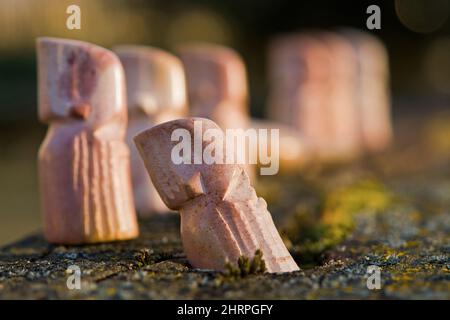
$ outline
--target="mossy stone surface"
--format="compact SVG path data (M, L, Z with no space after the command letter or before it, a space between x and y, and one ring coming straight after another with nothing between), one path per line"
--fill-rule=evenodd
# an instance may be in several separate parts
M140 221L142 236L132 241L82 246L56 246L47 244L39 233L5 247L0 250L0 297L4 299L12 298L89 299L198 299L221 298L230 299L266 298L273 299L384 298L450 298L450 216L447 205L450 198L442 188L448 188L448 182L436 182L433 193L438 199L426 199L434 204L445 202L446 211L438 208L425 213L407 199L390 200L389 204L380 206L378 200L368 206L355 205L355 199L350 196L349 212L341 213L342 217L333 219L323 218L331 213L320 209L329 207L327 195L323 204L315 205L322 198L319 192L316 200L310 199L311 207L304 206L302 210L295 206L287 215L274 208L274 216L288 247L303 270L289 274L251 274L241 277L209 271L194 270L190 266L183 253L179 235L179 218L177 214L155 217ZM367 269L371 264L381 267L381 290L367 290ZM81 290L68 290L66 283L69 275L66 271L72 264L81 268ZM367 188L367 182L358 183L347 188L340 187L328 194L333 198L336 193L357 192L355 188ZM418 195L429 191L426 186L414 185ZM381 189L376 189L376 199ZM342 208L333 203L332 208ZM415 198L416 194L412 193L408 196Z
M82 246L56 246L47 244L39 233L0 249L0 298L5 299L216 299L367 299L450 299L450 166L450 151L436 134L426 134L424 143L418 142L414 149L398 147L393 151L351 163L311 169L287 176L261 177L257 188L258 193L266 198L275 222L288 248L303 270L288 274L275 274L244 272L245 276L192 269L183 253L179 232L179 215L169 214L140 221L141 234L138 240ZM368 266L381 267L381 290L369 290L366 284ZM66 283L69 275L66 271L72 264L81 268L81 290L68 290ZM242 260L245 271L251 261ZM427 132L436 132L426 127Z

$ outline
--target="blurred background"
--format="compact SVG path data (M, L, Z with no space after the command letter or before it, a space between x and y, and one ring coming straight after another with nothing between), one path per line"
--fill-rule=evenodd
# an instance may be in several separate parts
M39 200L37 183L36 162L37 151L46 131L46 127L37 121L35 38L41 36L65 37L88 41L107 47L125 43L154 45L170 50L182 42L195 41L207 41L231 46L241 54L246 62L249 80L251 112L253 116L260 117L264 114L265 100L267 96L266 51L270 40L278 34L313 29L330 29L347 26L367 31L379 37L389 51L394 120L400 116L407 117L412 114L423 116L438 112L448 115L450 105L450 0L443 0L339 1L316 0L312 1L264 0L126 0L0 0L0 245L10 242L40 228ZM75 3L81 7L81 30L67 30L66 25L66 7ZM367 7L376 3L381 9L381 30L368 31L366 27Z

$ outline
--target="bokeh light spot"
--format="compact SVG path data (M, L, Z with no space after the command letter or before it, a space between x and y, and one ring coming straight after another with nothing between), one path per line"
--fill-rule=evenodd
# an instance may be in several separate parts
M427 0L395 0L395 9L399 19L405 27L415 32L422 33L430 33L440 28L445 22L449 14L449 0L435 0L431 1Z
M435 40L431 43L427 49L425 56L424 65L424 72L426 76L428 81L434 90L445 93L450 93L450 37L443 38L439 38Z

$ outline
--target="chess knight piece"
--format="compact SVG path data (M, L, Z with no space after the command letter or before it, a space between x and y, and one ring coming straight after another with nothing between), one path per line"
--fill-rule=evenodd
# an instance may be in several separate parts
M149 177L132 139L137 133L163 122L183 117L187 115L185 78L182 64L180 60L172 54L156 48L141 46L119 46L114 50L119 57L124 67L127 87L129 123L128 121L127 140L131 153L131 163L134 198L137 211L141 216L158 213L165 213L169 211L160 198Z
M214 141L216 146L225 145L223 135L209 139L205 133L209 129L222 131L212 120L199 118L188 118L163 123L139 134L134 139L151 178L162 199L169 208L179 211L181 216L181 236L186 256L194 268L223 270L227 262L236 264L240 256L253 257L257 249L261 249L268 272L287 272L299 270L277 231L264 199L258 198L242 165L233 164L219 164L225 162L224 158L212 164L193 164L197 152L205 153L206 148ZM191 154L190 164L175 164L172 158L173 148L180 143L171 139L174 130L180 129L195 139L196 120L201 122L202 134L201 146ZM222 158L229 151L221 150ZM216 155L221 153L215 150Z
M138 235L138 228L132 196L128 148L124 140L126 131L127 114L123 71L119 59L111 52L98 46L80 41L50 38L41 38L37 40L38 74L39 117L42 122L49 124L49 130L40 148L38 157L41 200L44 222L44 234L49 243L78 244L131 239Z
M185 69L186 74L190 116L207 118L212 120L218 124L221 129L241 129L246 130L250 125L250 118L248 106L248 98L247 79L245 66L241 58L235 51L230 48L209 44L193 44L184 46L179 49L179 53ZM255 167L247 163L246 170L252 181L254 181L255 175ZM246 153L246 149L241 151Z

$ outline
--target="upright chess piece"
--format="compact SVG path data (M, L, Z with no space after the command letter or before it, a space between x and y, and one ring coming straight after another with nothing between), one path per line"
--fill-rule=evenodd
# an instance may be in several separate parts
M202 44L182 46L179 51L180 57L184 65L186 74L187 82L189 105L191 116L208 118L214 121L224 130L228 128L247 128L249 121L248 99L247 78L244 63L238 54L233 50L229 48L216 45Z
M331 135L330 140L332 144L330 148L332 158L345 160L354 158L360 155L363 150L362 145L362 137L360 127L360 111L357 98L357 83L358 79L357 68L358 64L356 55L349 40L336 32L317 32L316 36L325 43L330 55L330 65L328 100L329 108L328 116L330 120Z
M127 134L127 142L131 151L132 178L135 204L139 215L146 215L158 213L165 213L169 211L162 201L149 178L141 158L132 139L137 133L163 122L187 116L186 89L185 78L182 63L178 58L167 52L156 48L141 46L120 46L114 49L124 66L127 88L129 118Z
M330 137L332 133L331 120L328 116L330 106L329 105L328 93L330 89L329 76L330 53L325 44L310 33L304 33L284 36L275 39L270 46L268 64L270 89L268 100L268 118L272 119L296 128L312 145L312 152L322 155L328 154L331 144Z
M204 154L206 148L214 140L216 146L225 145L223 135L213 138L207 138L206 132L211 129L222 131L212 120L197 118L189 118L167 122L140 133L134 139L151 178L163 200L169 208L180 211L181 219L181 236L185 252L190 263L197 268L223 270L227 262L236 264L240 256L252 257L258 249L262 251L268 272L287 272L300 270L290 255L277 231L264 199L258 198L242 166L234 164L205 163L192 165L198 151ZM179 128L188 136L196 138L200 131L202 137L200 148L195 148L189 160L191 164L177 164L172 155L173 148L180 143L171 139L173 132ZM225 151L220 152L225 158ZM225 162L223 158L218 162ZM188 147L192 146L190 141Z
M273 42L269 54L269 74L270 88L268 112L269 118L283 122L296 128L311 144L312 149L320 159L333 160L351 158L359 154L361 147L361 136L359 128L359 113L356 101L356 58L350 44L345 38L334 33L314 31L280 37Z
M241 129L246 130L250 124L250 118L248 104L248 98L247 79L245 66L240 56L233 50L229 48L221 46L208 44L194 44L182 46L179 50L180 57L184 65L186 74L190 115L194 117L202 117L210 119L217 123L221 129ZM255 176L255 167L248 163L246 166L247 174L253 179ZM247 150L240 151L246 153Z
M384 149L391 143L393 134L390 110L389 75L388 54L385 47L382 42L375 37L367 33L361 31L350 29L343 29L342 34L350 40L356 55L358 72L357 77L357 101L360 112L360 125L362 133L362 138L365 149L369 151L380 151Z
M80 41L50 38L41 38L37 40L38 74L39 117L42 122L49 124L49 129L38 155L41 200L44 223L44 234L49 243L78 244L130 239L138 236L138 228L132 196L128 148L124 140L126 131L127 114L123 70L119 60L112 52L98 46Z

